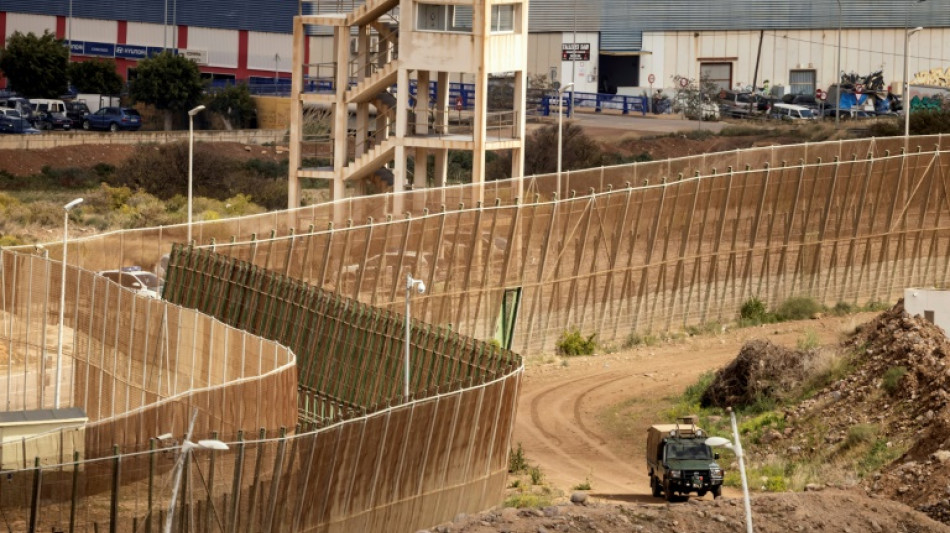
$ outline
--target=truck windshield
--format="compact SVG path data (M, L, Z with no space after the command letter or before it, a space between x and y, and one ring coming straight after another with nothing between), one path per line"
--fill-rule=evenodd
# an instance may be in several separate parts
M670 442L667 447L667 459L682 460L708 460L712 458L710 448L701 441L697 442Z

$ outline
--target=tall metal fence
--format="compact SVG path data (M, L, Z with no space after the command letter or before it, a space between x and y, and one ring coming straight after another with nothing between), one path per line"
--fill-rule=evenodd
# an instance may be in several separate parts
M384 308L398 310L402 302L400 288L406 272L424 280L431 290L416 303L420 319L428 323L445 324L480 339L501 338L499 328L510 295L514 290L520 311L513 328L514 347L521 352L552 350L560 334L572 329L596 333L603 343L622 343L629 335L732 320L743 302L754 296L773 306L792 296L809 296L828 304L897 298L905 286L943 284L950 259L946 183L950 153L940 145L904 155L869 141L858 147L869 151L840 158L841 144L809 145L809 160L775 161L776 157L795 154L757 151L707 157L707 164L718 166L712 174L692 175L678 171L689 169L699 161L666 162L664 168L677 173L636 187L611 188L621 169L573 174L574 184L607 182L607 190L557 201L536 201L439 212L312 233L215 245L215 250ZM643 177L644 169L632 166L625 177ZM748 162L739 170L726 164ZM546 183L538 177L532 187Z
M0 393L4 412L79 407L87 414L83 457L110 455L115 445L128 449L142 449L152 437L166 433L183 434L193 410L197 409L196 431L206 434L213 430L232 438L239 432L296 426L296 414L291 393L290 408L281 407L288 402L276 396L287 387L292 391L298 374L293 353L276 343L256 337L194 311L135 294L94 273L68 266L63 280L60 265L40 256L0 252ZM58 353L59 315L63 314L63 355ZM63 459L61 450L42 458L55 464ZM28 467L35 455L17 458ZM65 287L64 307L60 310L60 296Z
M468 387L514 373L521 365L520 357L495 345L477 341L449 330L416 322L411 325L409 339L403 336L405 317L310 286L296 279L212 252L176 245L172 252L164 298L171 302L196 309L244 331L280 342L294 350L298 362L300 419L304 428L320 427L360 412L374 411L391 405ZM405 376L409 376L408 398L403 395ZM410 348L407 362L404 350L408 339ZM403 374L408 362L409 374Z

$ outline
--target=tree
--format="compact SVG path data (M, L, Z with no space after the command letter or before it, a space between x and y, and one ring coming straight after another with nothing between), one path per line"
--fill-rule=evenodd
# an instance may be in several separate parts
M256 118L256 107L247 85L242 83L238 85L228 87L214 94L208 104L210 110L219 114L224 118L226 128L229 130L236 126L240 128L250 127Z
M576 170L600 166L603 162L603 152L599 145L588 135L584 132L583 128L572 121L568 121L563 124L562 139L562 171ZM523 176L557 172L557 143L558 127L556 123L537 129L528 136L524 146L525 158ZM499 157L487 163L486 180L511 178L511 155L508 151L500 153Z
M116 95L121 92L123 85L123 80L117 72L115 60L110 59L96 60L70 63L67 69L69 80L78 92L95 94Z
M66 71L68 62L68 51L61 41L56 39L55 35L47 31L40 37L31 32L26 34L16 31L8 38L5 49L0 50L0 69L9 81L10 88L19 93L30 97L45 98L57 98L68 90Z
M130 95L133 100L143 102L164 111L164 130L171 130L173 112L185 111L195 106L200 100L204 87L197 64L191 60L165 51L153 57L140 61L136 70L136 76L130 85Z

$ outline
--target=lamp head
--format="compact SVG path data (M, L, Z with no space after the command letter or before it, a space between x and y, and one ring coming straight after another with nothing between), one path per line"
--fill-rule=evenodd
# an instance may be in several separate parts
M919 27L913 28L915 29L908 30L908 36L914 35L915 34L923 30L923 27L917 26Z
M85 200L82 198L77 198L64 205L64 210L68 211L80 204Z
M423 281L419 280L416 284L416 288L419 295L424 294L426 290L426 287Z
M704 441L707 446L714 447L724 447L729 449L733 449L733 445L731 441L725 438L721 437L709 437Z
M194 116L207 108L206 107L205 105L199 105L194 108L190 110L189 110L188 114L193 117Z

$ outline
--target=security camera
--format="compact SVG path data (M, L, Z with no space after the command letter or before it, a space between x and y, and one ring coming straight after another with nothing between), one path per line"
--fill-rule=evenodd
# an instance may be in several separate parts
M426 289L424 282L420 281L419 281L416 287L417 291L420 295L425 293Z

